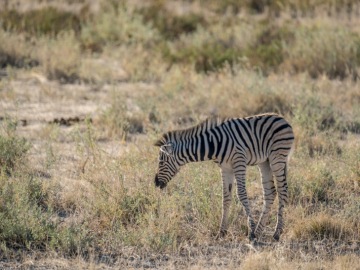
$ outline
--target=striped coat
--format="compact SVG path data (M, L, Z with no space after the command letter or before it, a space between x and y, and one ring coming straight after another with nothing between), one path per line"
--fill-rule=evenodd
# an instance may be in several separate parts
M220 166L223 183L223 212L219 236L224 236L227 230L228 214L232 198L231 194L234 180L236 180L237 194L243 206L248 219L249 233L249 239L254 240L259 237L267 221L271 207L277 194L279 201L277 216L277 224L273 237L278 241L283 230L283 209L288 200L286 175L288 158L293 146L294 138L292 127L282 116L275 114L263 114L242 118L230 118L224 119L216 118L208 119L196 126L183 130L170 131L162 135L161 139L154 144L160 148L159 157L159 168L155 178L155 185L163 189L176 174L182 166L190 162L212 160ZM245 185L246 169L250 165L258 165L261 173L264 201L262 212L257 225L252 217Z

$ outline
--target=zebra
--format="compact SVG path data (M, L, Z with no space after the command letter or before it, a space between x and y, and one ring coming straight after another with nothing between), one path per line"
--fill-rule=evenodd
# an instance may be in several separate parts
M227 233L229 208L231 204L234 179L237 185L237 195L247 216L248 230L248 237L250 241L256 241L261 234L268 219L271 208L277 193L278 201L277 222L273 238L278 241L283 230L283 209L288 201L287 186L287 165L290 153L293 148L294 134L291 125L280 115L273 113L268 113L242 118L221 118L217 117L209 118L197 125L187 129L166 132L154 145L160 147L158 170L155 176L155 185L161 189L165 188L167 184L177 173L182 165L192 162L212 160L220 166L223 185L223 198L222 217L218 237L224 237ZM257 165L260 171L263 190L263 208L258 222L256 225L251 213L245 185L246 167ZM274 184L273 174L276 180Z

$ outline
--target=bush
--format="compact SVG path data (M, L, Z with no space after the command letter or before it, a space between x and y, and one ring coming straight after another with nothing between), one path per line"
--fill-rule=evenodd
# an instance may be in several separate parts
M75 33L71 32L63 32L56 37L52 39L48 39L44 38L40 40L39 44L39 48L36 53L37 57L40 61L45 72L48 78L54 80L59 80L64 83L72 83L80 79L81 55L80 48L80 44L75 36Z
M139 9L137 12L141 14L143 17L145 24L149 24L159 31L162 36L166 39L171 40L178 38L182 34L188 34L196 31L199 26L205 27L206 23L203 16L192 13L187 14L183 15L176 15L171 11L166 9L164 2L157 1L149 6Z
M358 4L356 0L338 1L328 0L322 1L280 0L276 1L262 0L225 0L221 1L207 0L200 0L202 5L213 10L218 13L224 13L230 11L236 14L244 10L256 14L260 14L266 12L272 16L279 16L281 13L290 11L293 17L302 16L314 16L317 10L326 10L329 16L340 14L345 11L349 16L353 15L357 16L356 11L356 7Z
M183 51L182 55L175 56L175 59L185 58L192 59L189 61L193 61L195 66L195 70L198 72L204 72L206 73L210 71L215 71L221 68L226 64L228 64L231 66L243 55L234 48L228 48L223 44L216 42L212 44L205 44L200 50L194 49L196 50Z
M53 7L46 7L41 9L26 11L28 12L21 13L16 10L7 10L0 12L0 19L2 27L7 31L11 30L19 32L26 32L33 35L36 34L56 35L63 31L67 31L71 30L77 33L81 32L81 24L80 20L78 16L72 13L65 11L60 10Z
M116 45L128 45L140 43L150 45L153 41L158 41L159 37L158 32L143 22L142 16L133 9L123 4L118 4L114 6L110 4L104 4L99 12L83 26L81 34L81 43L83 48L95 51L101 51L105 44Z
M39 61L35 59L32 55L32 51L34 47L31 41L25 38L24 35L18 34L13 34L0 29L0 68L13 67L21 68L32 67L39 65ZM13 45L16 44L16 46Z
M234 37L231 30L222 33L217 36L217 31L220 31L219 25L212 29L207 29L201 28L191 35L185 35L180 37L179 40L172 44L168 43L166 47L162 50L165 59L171 63L184 63L194 65L196 72L204 72L215 71L221 68L227 63L231 66L239 60L243 56L242 45L247 42L246 40L238 44L235 43L238 36ZM239 30L239 36L241 33Z
M280 5L281 7L284 1L276 1L273 4L272 1L264 0L229 0L217 1L201 0L202 5L208 7L218 13L223 13L231 11L233 14L237 14L242 11L248 11L251 13L263 13L267 8L271 7L274 9Z
M251 103L245 104L243 109L246 114L249 115L259 114L260 113L273 112L284 115L292 113L292 106L286 98L282 95L277 93L271 92L260 92L254 96Z
M324 74L333 80L334 78L343 79L349 75L353 75L359 62L357 58L358 53L358 49L355 36L348 30L343 28L331 29L327 29L326 27L318 28L317 27L309 28L304 27L298 29L295 33L295 39L294 43L290 43L285 46L286 60L284 64L284 69L289 69L296 73L303 72L307 72L312 78L316 78Z
M49 234L53 229L52 223L47 221L43 213L43 209L47 194L43 192L41 182L28 175L27 176L15 179L7 179L3 176L1 177L0 190L2 201L0 209L0 217L2 222L0 224L0 241L5 241L7 246L7 247L18 248L45 248L46 239L49 238Z
M107 135L107 137L111 137L115 136L120 139L124 141L128 139L130 134L143 133L145 128L141 117L140 117L135 113L130 112L127 107L126 102L122 97L115 95L113 99L113 102L110 108L103 112L97 123L104 130Z
M235 14L239 13L246 5L245 4L246 1L234 0L213 1L206 0L202 0L200 1L203 6L205 6L211 10L213 10L218 13L224 13L230 11Z
M180 36L179 40L167 44L163 50L164 58L173 63L189 63L195 66L196 71L201 72L215 71L223 67L228 63L231 67L236 63L245 63L249 66L257 68L266 73L278 71L279 67L285 60L285 55L283 45L286 41L289 45L294 39L294 33L287 27L280 27L266 20L253 25L245 21L236 19L224 19L219 22L213 24L207 27L199 27L197 31L192 34Z
M7 51L3 51L0 47L0 68L5 68L9 66L14 67L20 68L25 67L31 67L36 66L40 63L36 60L34 60L26 56L13 54L14 53Z
M258 32L256 36L256 41L250 46L246 49L245 54L248 59L251 66L257 67L261 69L265 74L273 71L277 71L280 65L285 59L283 44L285 43L292 44L294 37L294 33L286 27L280 27L272 23L267 20L265 20L260 24Z
M5 124L4 130L0 134L0 168L4 169L7 174L11 174L12 171L16 169L16 167L23 163L27 153L30 148L30 144L23 138L19 138L15 133L16 123L9 120L7 120Z
M332 105L321 99L319 95L315 94L309 97L302 97L302 99L295 108L294 113L294 120L312 135L316 134L319 131L329 131L327 130L345 131L347 123L341 113L335 109Z
M24 171L12 179L0 174L0 240L2 252L10 252L14 250L37 250L46 251L55 250L65 255L75 255L80 253L90 241L86 228L82 226L68 225L64 227L56 217L56 214L51 207L51 197L56 187L46 184L40 179L35 178L30 174Z

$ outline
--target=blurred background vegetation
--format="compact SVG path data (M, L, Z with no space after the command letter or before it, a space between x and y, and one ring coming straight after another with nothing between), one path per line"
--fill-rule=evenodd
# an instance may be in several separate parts
M124 47L140 50L144 62L154 58L164 63L168 69L175 65L190 65L198 72L210 72L218 70L227 65L233 66L239 64L259 70L264 74L279 72L292 74L306 72L314 79L324 74L332 78L358 77L358 67L360 63L360 35L357 25L360 7L358 1L346 0L305 1L289 0L267 1L263 0L189 1L174 1L152 0L147 2L137 1L101 1L97 2L91 1L74 2L68 1L62 5L68 9L54 5L34 4L22 9L13 2L3 2L0 14L1 37L3 41L0 45L0 66L28 67L41 66L50 78L61 79L66 81L83 80L92 80L81 69L81 55L101 54L117 48ZM149 66L147 72L134 76L136 80L150 79L156 69ZM70 52L70 58L65 61L52 55ZM57 46L53 40L67 43ZM17 41L17 48L10 46Z

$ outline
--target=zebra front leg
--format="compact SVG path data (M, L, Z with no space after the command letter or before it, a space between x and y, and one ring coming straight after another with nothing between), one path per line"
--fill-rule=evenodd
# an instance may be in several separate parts
M223 186L223 201L222 218L221 222L220 231L218 237L223 237L227 234L228 222L229 209L232 201L232 191L234 176L233 171L226 168L222 168L221 170Z
M238 170L235 172L235 176L237 184L237 195L244 208L247 217L248 223L249 232L248 236L250 241L254 241L256 237L255 232L255 227L256 225L252 217L249 204L245 183L246 179L246 166L245 164L238 167L237 166Z
M283 211L285 206L288 202L288 191L286 175L286 161L284 162L278 162L274 165L272 166L272 170L275 176L276 180L278 197L279 203L277 217L277 224L273 237L277 242L280 238L281 233L282 235L284 225L283 218Z
M263 163L258 165L259 169L260 169L262 182L263 192L263 201L264 199L263 209L258 223L255 232L256 237L259 238L265 226L268 219L271 208L272 205L276 196L276 189L274 183L273 176L269 163L269 161L267 161Z

